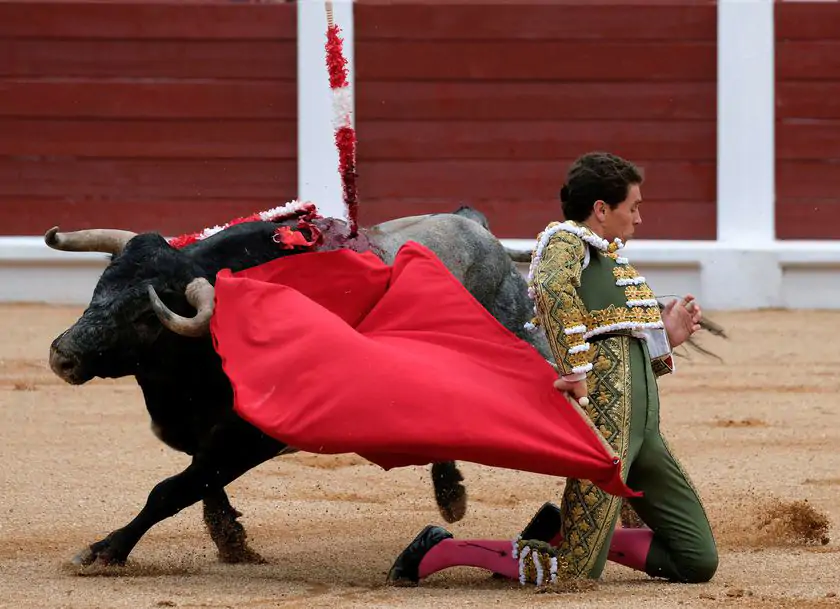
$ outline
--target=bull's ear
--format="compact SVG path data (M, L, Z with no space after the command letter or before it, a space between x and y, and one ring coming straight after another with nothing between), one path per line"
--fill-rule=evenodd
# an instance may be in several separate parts
M126 245L125 251L144 251L165 250L173 249L171 245L164 236L156 232L146 232L139 234Z
M165 237L161 233L157 232L151 232L146 234L158 244L163 247L169 247L174 249L178 249Z

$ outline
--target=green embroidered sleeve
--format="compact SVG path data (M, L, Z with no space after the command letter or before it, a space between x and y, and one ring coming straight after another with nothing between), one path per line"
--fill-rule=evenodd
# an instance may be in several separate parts
M564 376L589 372L592 367L589 355L590 345L584 340L584 334L587 330L587 310L577 292L580 282L581 272L587 246L580 238L566 231L559 231L551 237L534 272L532 285L540 323L544 329L560 373Z

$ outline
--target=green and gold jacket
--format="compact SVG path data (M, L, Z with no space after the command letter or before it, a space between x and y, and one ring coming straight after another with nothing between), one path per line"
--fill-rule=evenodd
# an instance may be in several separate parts
M643 277L630 265L628 260L616 253L624 246L619 239L610 244L583 225L571 221L550 223L538 237L528 278L530 296L534 300L536 317L528 325L529 329L544 328L560 374L564 376L588 372L592 367L593 350L588 340L618 334L629 335L646 341L654 372L659 376L674 370L670 346L655 296Z

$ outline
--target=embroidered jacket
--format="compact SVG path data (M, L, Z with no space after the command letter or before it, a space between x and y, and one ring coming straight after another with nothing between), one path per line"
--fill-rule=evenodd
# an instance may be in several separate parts
M623 245L620 240L609 243L582 225L569 221L550 223L540 235L532 259L529 277L529 293L534 300L536 316L529 327L543 326L561 375L581 377L592 368L592 350L588 340L597 336L616 334L628 334L646 341L656 376L674 371L670 346L655 296L643 277L623 258L616 253Z

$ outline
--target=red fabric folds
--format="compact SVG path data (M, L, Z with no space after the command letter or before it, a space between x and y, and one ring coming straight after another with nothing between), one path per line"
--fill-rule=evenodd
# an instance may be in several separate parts
M428 249L411 242L401 249L391 268L372 254L341 250L293 255L234 274L226 270L216 276L216 307L211 326L214 343L235 391L235 412L267 434L304 451L323 454L355 453L386 469L455 460L558 476L590 479L612 495L639 496L621 482L619 464L581 413L551 386L557 373L530 345L513 335L487 312Z

